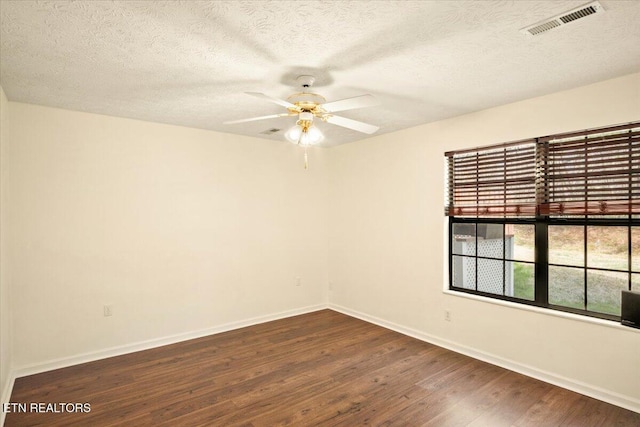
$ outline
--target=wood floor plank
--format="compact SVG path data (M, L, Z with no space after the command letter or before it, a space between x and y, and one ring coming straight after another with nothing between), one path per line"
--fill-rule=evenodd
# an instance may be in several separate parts
M87 402L92 405L90 413L7 413L5 426L237 426L252 427L286 425L305 426L309 425L351 427L360 425L383 426L559 426L640 426L640 415L447 350L330 310L314 312L161 347L16 379L10 402L32 403Z
M578 400L579 403L572 408L568 417L563 421L562 426L589 427L607 426L605 420L613 415L615 408L608 404L586 396L580 396Z
M469 427L480 427L490 425L511 425L539 399L547 393L552 387L550 384L524 377L522 384L515 383L513 387L509 387L503 397L493 409L485 412L468 424Z
M464 357L465 364L454 370L450 371L443 370L442 374L430 375L435 383L431 384L424 380L420 381L411 389L406 389L393 404L374 406L374 412L369 416L373 424L396 425L402 425L402 423L416 423L415 425L427 424L459 402L472 396L481 389L489 382L507 374L504 369L482 362ZM433 424L438 425L437 419Z
M552 387L549 391L536 402L526 411L522 414L520 418L514 421L514 426L521 426L542 425L557 426L561 425L570 414L571 408L575 408L577 403L581 396L580 394L567 390L556 387Z

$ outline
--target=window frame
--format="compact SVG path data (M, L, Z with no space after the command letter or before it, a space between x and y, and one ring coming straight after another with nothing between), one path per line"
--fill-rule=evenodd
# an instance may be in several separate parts
M586 309L579 309L549 303L549 283L548 276L549 266L563 266L559 264L549 264L548 226L594 226L627 227L629 236L633 227L640 227L640 219L630 215L626 218L607 218L586 216L582 218L557 218L546 216L539 216L526 218L506 217L462 217L448 216L448 270L449 274L448 289L451 291L464 293L552 310L560 311L602 319L614 321L620 321L620 316L588 310L588 300L587 296L588 282L584 282L585 292L584 303ZM534 263L534 300L530 300L509 296L480 291L475 289L471 289L453 286L454 275L453 268L453 256L462 256L476 259L476 272L477 266L478 255L462 255L453 253L453 226L458 223L467 224L519 224L535 225ZM628 279L628 290L632 289L632 275L634 271L631 261L631 239L628 238L628 261L626 272ZM584 270L585 274L590 270L603 270L586 265L570 267ZM520 260L512 260L516 263ZM624 270L614 270L624 272Z

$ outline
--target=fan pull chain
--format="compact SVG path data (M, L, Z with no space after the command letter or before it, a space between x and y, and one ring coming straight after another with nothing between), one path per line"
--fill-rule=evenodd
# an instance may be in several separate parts
M308 158L307 149L305 146L304 151L304 169L307 170L308 168Z

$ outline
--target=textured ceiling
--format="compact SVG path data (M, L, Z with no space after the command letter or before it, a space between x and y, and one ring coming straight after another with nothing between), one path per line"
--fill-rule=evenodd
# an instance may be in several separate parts
M295 76L310 73L318 78L314 90L330 101L369 93L378 97L382 105L338 113L343 116L380 126L379 134L640 71L640 1L600 1L607 12L588 17L536 37L520 34L519 29L584 4L585 1L110 1L0 1L0 82L9 100L281 140L282 132L267 136L259 133L271 128L288 129L296 119L284 118L224 126L223 121L284 112L283 107L243 94L251 90L283 99L296 91ZM327 146L363 139L368 135L320 122Z

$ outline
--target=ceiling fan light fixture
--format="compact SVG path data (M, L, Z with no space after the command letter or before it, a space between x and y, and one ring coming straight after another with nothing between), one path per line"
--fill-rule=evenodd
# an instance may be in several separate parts
M313 126L303 126L299 124L296 124L285 133L285 138L289 141L295 144L298 144L302 146L309 146L314 145L320 142L324 139L324 135L322 133L317 127Z

